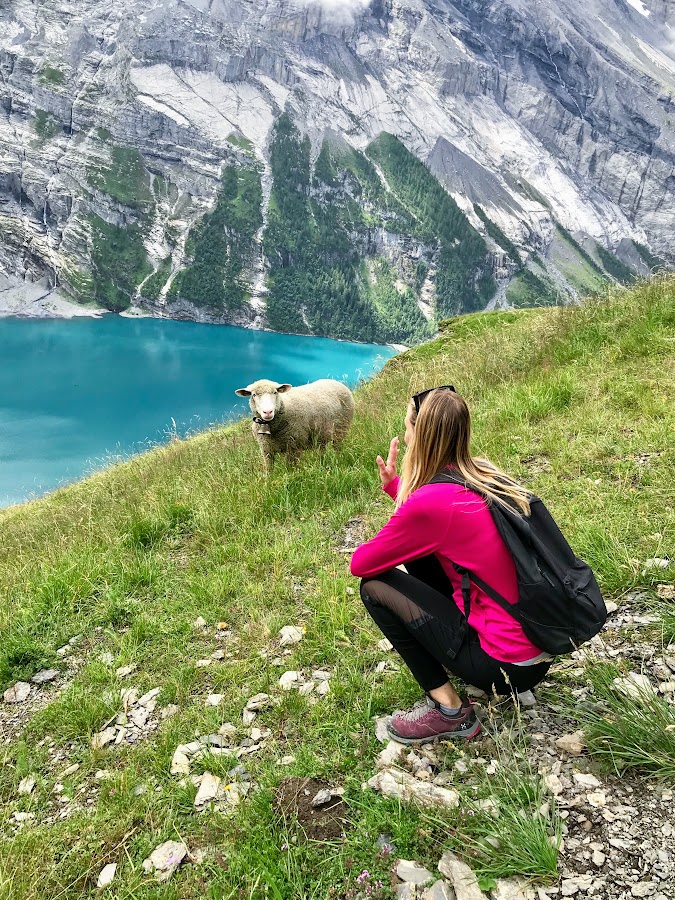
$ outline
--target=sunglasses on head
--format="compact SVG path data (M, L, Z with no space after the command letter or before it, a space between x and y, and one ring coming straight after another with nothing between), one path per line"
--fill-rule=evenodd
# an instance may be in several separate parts
M448 390L456 393L455 389L453 385L443 385L435 388L427 389L414 394L411 398L414 404L416 413L419 413L420 408L423 401L427 395L436 390Z

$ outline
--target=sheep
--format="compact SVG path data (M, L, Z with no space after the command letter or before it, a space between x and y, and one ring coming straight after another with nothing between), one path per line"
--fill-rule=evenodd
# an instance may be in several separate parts
M252 432L260 447L266 474L270 473L276 453L285 453L292 461L296 461L301 451L314 444L324 445L331 442L337 445L344 439L350 427L354 412L354 402L352 394L347 386L332 379L322 379L305 385L296 387L267 380L260 380L234 392L239 396L248 398L253 415Z

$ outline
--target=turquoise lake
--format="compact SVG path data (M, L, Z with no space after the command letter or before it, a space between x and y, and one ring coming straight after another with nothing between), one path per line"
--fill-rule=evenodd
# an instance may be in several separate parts
M297 385L328 376L352 385L375 374L396 351L386 347L166 320L124 318L110 315L101 319L43 320L0 318L0 507L18 503L73 481L118 459L165 441L176 431L183 436L248 413L248 403L234 395L234 390L262 377Z

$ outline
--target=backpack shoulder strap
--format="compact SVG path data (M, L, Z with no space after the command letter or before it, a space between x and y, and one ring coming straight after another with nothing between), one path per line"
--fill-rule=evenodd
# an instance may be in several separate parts
M520 621L520 616L515 604L511 603L475 573L468 569L453 562L453 567L463 577L461 586L465 610L465 616L468 621L470 605L470 581L474 583L503 609L517 621ZM480 496L483 494L464 480L460 474L446 469L434 476L430 483L452 483L460 485Z

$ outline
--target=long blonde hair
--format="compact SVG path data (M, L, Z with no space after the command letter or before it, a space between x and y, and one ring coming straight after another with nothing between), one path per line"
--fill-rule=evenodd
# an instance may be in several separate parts
M448 466L454 467L467 484L485 496L487 501L513 505L525 516L530 515L529 492L515 481L487 460L473 457L470 452L470 412L463 398L453 391L438 388L425 396L418 414L412 401L408 407L408 415L415 428L404 458L396 505L398 509L416 489L430 482L435 475Z

